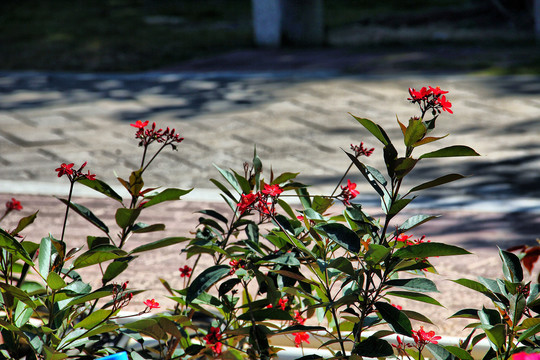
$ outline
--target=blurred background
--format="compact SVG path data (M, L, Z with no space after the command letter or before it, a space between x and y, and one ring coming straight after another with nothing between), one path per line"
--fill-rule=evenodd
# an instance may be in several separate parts
M172 68L180 63L201 59L236 50L248 50L256 48L253 23L253 5L260 0L50 0L2 0L0 4L0 70L18 70L22 69L76 71L127 72ZM345 48L351 54L384 54L391 53L404 54L418 50L431 53L430 60L412 56L392 65L403 70L413 69L421 64L423 69L470 70L499 74L504 73L540 73L540 57L535 37L534 0L390 0L382 1L360 0L323 0L310 2L321 8L323 40L308 45L288 40L286 36L280 40L280 49L287 50L300 47L322 50ZM346 65L350 72L362 72L362 68L352 61ZM293 8L306 0L284 0Z

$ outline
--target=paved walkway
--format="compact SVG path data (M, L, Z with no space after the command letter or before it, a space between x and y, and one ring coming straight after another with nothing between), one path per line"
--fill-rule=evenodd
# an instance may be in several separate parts
M196 225L195 210L219 205L208 202L219 199L208 179L219 176L212 164L241 171L243 162L251 160L254 145L267 170L300 172L300 180L313 186L312 192L329 193L348 165L347 157L342 150L361 141L377 149L369 164L381 168L379 144L347 112L380 122L394 139L400 139L396 115L403 121L416 114L416 107L407 103L407 88L434 85L450 91L448 97L453 104L454 115L443 114L438 121L438 135L450 134L441 144L462 144L474 147L483 156L474 158L425 161L416 168L407 187L452 172L458 172L471 177L433 192L417 201L417 208L431 208L444 215L443 220L426 224L425 233L434 240L456 243L476 252L475 260L441 260L442 272L449 278L459 277L464 268L471 275L495 276L499 269L495 245L503 246L533 241L540 233L537 217L540 207L540 78L527 76L487 77L468 75L424 75L420 74L362 75L343 74L332 60L323 56L316 67L308 61L294 62L294 66L269 69L253 67L246 71L236 68L216 71L206 63L198 67L192 64L166 72L125 75L20 73L0 73L0 192L5 199L16 193L24 201L25 211L41 209L39 222L34 229L59 235L62 210L51 194L66 195L65 179L56 178L54 170L62 162L88 163L88 168L110 184L116 184L116 176L128 177L140 160L141 153L134 138L135 129L128 125L139 119L176 128L185 138L178 152L166 151L146 174L146 185L197 188L185 203L162 209L155 217L169 225L169 234L184 235ZM176 250L151 254L129 274L135 286L146 287L159 294L156 268L175 286L182 286L176 270L182 262ZM106 219L114 205L80 192L81 201ZM73 217L71 233L74 244L85 242L79 234L88 234L88 224ZM354 172L350 177L359 183L363 199L371 207L377 206L372 191ZM456 335L458 330L443 319L443 331ZM467 292L455 299L450 303L470 298ZM150 239L143 236L133 244ZM451 294L461 294L450 287Z

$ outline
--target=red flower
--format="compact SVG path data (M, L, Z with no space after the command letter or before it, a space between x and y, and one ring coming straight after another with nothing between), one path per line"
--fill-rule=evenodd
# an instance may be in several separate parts
M263 194L275 197L279 196L283 191L283 189L277 184L272 185L266 184L265 183L264 188L262 191Z
M68 164L62 163L60 167L54 170L58 172L58 177L60 177L67 174L68 175L72 175L73 173L72 167L74 166L74 163Z
M280 298L278 302L278 305L282 308L280 309L285 310L287 302L288 302L288 298Z
M345 205L351 205L349 201L349 200L354 198L360 193L356 189L357 184L352 182L349 180L347 180L347 186L341 186L342 192L337 198L341 200Z
M249 207L253 205L257 198L257 194L251 193L250 193L246 195L242 194L241 199L237 206L238 209L241 214L245 212Z
M368 149L363 146L364 145L362 141L360 144L361 145L355 145L351 144L351 151L352 149L355 153L356 158L357 157L362 156L362 155L367 157L371 156L375 149L375 148Z
M130 126L135 127L139 129L142 129L148 125L149 121L145 121L144 123L139 120L137 120L135 124L130 124Z
M159 303L154 300L156 299L148 299L144 301L144 303L149 309L153 309L156 308L156 309L160 307Z
M453 105L448 101L447 101L445 96L443 95L438 98L437 103L441 107L443 111L446 111L450 113L451 114L453 114L453 111L449 108Z
M304 325L306 318L303 318L298 310L295 310L295 314L294 319L296 324Z
M391 304L391 305L399 310L403 310L403 307L400 305L395 304Z
M221 340L222 336L222 335L219 328L217 327L211 327L208 333L203 339L209 344L215 344L219 342Z
M434 331L425 332L422 325L418 331L412 331L413 338L420 352L426 344L430 343L437 344L437 340L439 340L442 338L440 336L436 336Z
M429 89L433 95L437 97L441 95L447 94L449 92L443 90L438 86L435 88L434 88L430 86L429 85Z
M19 211L23 209L23 207L20 202L14 198L12 198L11 201L7 201L6 203L6 207L7 211L11 211L14 210Z
M426 87L422 87L420 91L417 91L417 90L413 88L409 88L409 93L411 97L411 98L407 99L413 101L427 100L428 97L432 94L431 87L428 90Z
M540 353L536 352L534 353L520 352L512 355L512 360L540 360Z
M222 352L222 343L220 342L216 342L211 348L215 355L220 355Z
M95 174L91 174L89 170L88 169L88 173L85 175L84 176L89 180L94 180L96 179L96 175Z
M186 264L183 268L179 268L180 274L181 272L180 277L189 277L191 276L192 268L191 268L187 265Z
M296 347L300 347L301 346L303 342L310 343L309 340L310 335L306 332L300 332L291 334L295 336L294 342Z

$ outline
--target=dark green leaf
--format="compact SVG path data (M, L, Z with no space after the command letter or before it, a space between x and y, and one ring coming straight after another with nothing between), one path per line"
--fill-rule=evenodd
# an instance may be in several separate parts
M322 214L332 206L333 202L334 202L332 198L325 197L319 196L318 195L313 197L312 206L311 208L316 212L320 214Z
M471 253L466 250L456 246L443 243L431 242L427 242L418 244L406 246L399 249L393 254L393 257L404 259L413 258L424 258L438 256L443 256L466 255Z
M250 193L252 189L248 180L234 171L233 170L234 175L244 194Z
M128 268L128 261L126 260L115 260L108 265L103 277L102 281L106 283L112 280L125 270Z
M340 257L333 259L327 267L337 269L349 275L354 276L355 272L354 268L351 262L347 259L343 257Z
M295 178L300 174L298 173L296 173L286 172L281 174L272 181L271 184L281 184L286 182Z
M426 346L427 350L432 354L434 359L439 360L453 360L453 357L451 353L443 347L437 344L429 343ZM463 360L465 359L460 359Z
M52 244L53 238L49 236L49 237L42 238L40 245L38 257L39 266L38 268L40 273L43 278L47 277L51 269L51 261L53 261L52 255L54 248Z
M106 233L110 232L109 231L108 227L96 216L87 208L82 205L71 202L69 204L70 208L94 225ZM68 203L67 199L57 198L62 202L67 205Z
M113 310L98 309L89 314L89 315L75 325L74 328L78 328L91 329L96 326L100 323L103 322L113 314Z
M412 188L410 191L411 192L422 190L434 187L451 182L464 178L466 177L460 174L449 174L444 176L443 176L431 181L422 184Z
M506 338L506 334L505 325L501 324L497 324L497 325L490 327L485 328L483 329L489 340L492 344L496 346L497 349L501 349L505 344Z
M114 246L99 246L80 255L73 263L73 268L76 269L81 268L111 260L119 258L124 257L128 254L126 252Z
M427 158L455 157L464 156L479 156L479 154L471 148L467 146L459 145L455 145L424 154L419 157L420 159Z
M430 324L435 325L429 318L422 314L414 311L408 310L402 310L407 316L409 319L418 321Z
M362 118L357 117L351 114L357 121L361 124L373 135L382 143L387 146L390 142L390 140L388 136L381 126L378 125L372 121L368 119Z
M3 293L5 292L11 295L12 297L17 299L23 302L28 306L33 309L37 309L37 306L27 293L19 288L5 283L4 282L0 282L0 287ZM5 294L1 294L3 295L5 300Z
M337 243L347 250L354 253L358 253L360 250L360 239L356 233L348 228L344 225L339 223L328 223L317 227L324 231L331 240Z
M20 219L16 228L10 232L13 235L19 234L21 231L29 225L33 223L36 217L37 217L38 211L37 211L31 215L24 217Z
M11 235L2 229L0 229L0 248L4 249L15 255L20 257L23 261L32 266L34 265L30 256L23 246Z
M406 220L404 223L399 226L398 231L398 232L403 233L426 222L439 217L439 215L415 215Z
M218 181L214 179L210 179L211 182L217 187L226 195L235 202L237 201L237 200L227 188L222 184Z
M103 194L110 198L122 203L123 200L121 196L114 191L107 183L98 179L90 180L86 178L81 178L78 182Z
M140 169L132 172L129 179L129 190L132 196L137 197L138 197L141 191L144 186L144 182L142 178L142 174L143 170L142 168Z
M453 314L450 318L462 318L479 319L478 314L478 310L474 309L462 309Z
M426 278L413 278L411 279L398 279L388 280L385 284L389 286L402 288L406 290L418 291L423 292L438 292L438 291L434 282Z
M408 158L399 158L395 160L394 165L393 171L398 179L400 179L406 176L415 166L418 161L418 159Z
M288 334L298 332L309 332L322 331L326 331L326 328L321 326L310 326L295 324L297 325L292 325L284 329L276 331L276 334Z
M133 230L131 230L135 233L145 233L152 232L161 231L165 230L165 225L163 224L154 224L150 225L143 223L139 222L133 226Z
M202 210L197 212L213 217L222 222L226 224L228 223L228 222L227 218L216 211L209 209L205 210Z
M134 249L129 253L131 254L138 253L151 250L155 250L156 249L173 245L183 242L191 240L190 238L182 237L170 237L162 239L156 241L139 246Z
M371 336L357 344L354 349L354 353L364 357L375 358L388 357L393 355L393 349L391 345L385 340Z
M193 190L193 189L186 190L173 188L168 188L159 193L160 194L145 197L145 200L149 200L147 202L143 203L142 207L145 208L167 201L171 201L180 200L181 197L187 194Z
M185 353L188 355L193 356L198 355L201 351L205 349L205 346L200 345L196 344L194 344L189 346L185 349Z
M396 308L392 305L385 302L376 302L375 306L381 315L384 320L391 326L394 331L400 334L408 336L412 336L412 326L406 314Z
M236 277L234 278L233 278L223 282L220 286L218 292L220 297L222 297L230 291L238 284L242 281L238 278Z
M257 225L253 223L249 223L246 227L245 230L249 240L251 240L253 243L258 244L259 242L259 229Z
M293 320L292 316L286 311L282 310L279 308L268 308L264 309L256 310L249 311L237 317L239 320L254 321L277 320L282 320L289 321Z
M405 298L430 304L440 306L444 306L441 304L435 299L428 295L420 293L415 292L403 291L389 291L388 290L387 295L391 296L395 296Z
M189 303L196 299L198 296L226 275L228 274L231 268L227 265L216 265L206 269L200 274L195 278L187 290L186 302Z
M227 181L235 190L238 194L242 194L244 192L243 191L234 174L226 170L221 169L221 168L214 164L214 166Z
M56 273L54 272L50 272L47 277L47 283L49 287L53 290L59 290L66 286L67 285L65 281Z
M405 198L403 199L399 199L393 202L387 214L391 216L393 216L397 214L410 203L413 199L409 199Z
M352 154L346 152L346 153L350 159L355 165L364 177L370 184L373 188L379 195L381 197L382 197L387 193L386 189L379 184L379 183L372 174L367 171L366 166L362 163Z
M474 360L470 353L463 349L459 347L455 346L445 346L444 348L449 352L454 355L456 359L465 360Z
M523 270L519 259L516 254L499 249L499 254L503 262L503 273L506 279L511 282L517 283L523 281Z
M115 218L116 222L120 228L125 229L133 225L142 211L142 208L131 209L125 208L118 208L116 212Z
M366 171L373 176L373 178L383 186L385 186L387 185L387 181L381 173L375 168L364 164Z
M368 250L365 254L364 259L369 265L374 266L378 264L385 259L390 252L392 250L389 248L381 245L375 244L370 244Z

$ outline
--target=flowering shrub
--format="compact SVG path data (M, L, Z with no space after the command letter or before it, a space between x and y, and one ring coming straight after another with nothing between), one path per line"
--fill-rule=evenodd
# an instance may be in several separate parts
M496 310L462 310L454 316L477 319L472 334L458 346L441 345L435 331L414 330L411 321L432 323L426 316L394 304L395 299L404 298L436 306L443 306L427 293L437 291L436 285L424 275L436 271L429 258L469 254L465 249L412 236L411 230L438 216L421 213L400 222L395 217L416 198L418 192L464 178L459 174L449 174L403 190L403 180L420 162L435 158L479 155L468 146L455 145L416 155L422 145L438 141L443 137L432 136L438 117L444 112L452 114L452 105L441 88L424 87L419 90L409 89L410 101L418 106L420 114L409 119L407 125L398 120L404 147L401 153L382 127L369 119L353 116L382 146L385 174L362 161L376 153L361 142L346 153L351 162L331 195L311 195L306 185L296 181L297 173L264 173L262 161L255 152L251 164L245 163L242 172L215 167L224 180L210 179L220 190L230 210L224 214L212 209L203 209L194 236L165 238L125 251L125 245L131 235L164 230L165 224L146 224L136 221L142 212L164 201L178 200L190 190L145 188L143 174L164 148L176 149L184 139L172 129L141 121L131 124L142 151L140 166L127 179L117 178L130 194L126 201L91 171L84 173L85 163L76 170L73 164L61 164L56 170L58 176L69 180L68 198L59 200L67 207L60 240L48 235L38 245L19 235L37 217L37 212L20 220L13 231L0 230L2 253L0 268L3 315L0 319L1 334L4 341L0 346L1 357L13 359L91 359L122 350L112 338L126 336L136 341L141 348L126 348L131 359L182 359L186 358L267 359L275 357L281 349L272 342L274 337L287 336L291 346L302 348L317 338L336 360L395 356L423 359L427 350L436 360L471 359L471 347L486 336L492 347L483 359L518 359L537 356L523 351L528 347L537 347L540 321L537 315L539 286L524 282L518 256L501 250L505 279L476 281L460 279L455 282L487 295L493 302ZM119 324L121 311L140 291L113 282L135 257L147 251L184 242L184 255L195 259L193 268L185 264L178 268L184 287L175 290L163 279L163 284L177 305L169 311ZM120 205L115 213L117 236L89 209L72 201L73 188L78 182L105 195ZM86 249L68 249L64 236L70 210L82 216L104 233L101 237L88 236ZM380 197L384 215L380 218L371 217L356 201L360 191L348 175L354 167ZM99 266L102 274L101 286L93 290L76 271L86 266ZM142 302L140 315L161 307L153 297ZM17 200L11 198L1 219L23 207ZM389 335L396 335L397 345L392 346L385 338ZM307 355L303 359L321 359L320 355ZM285 200L295 196L298 206ZM473 337L476 330L484 332Z

